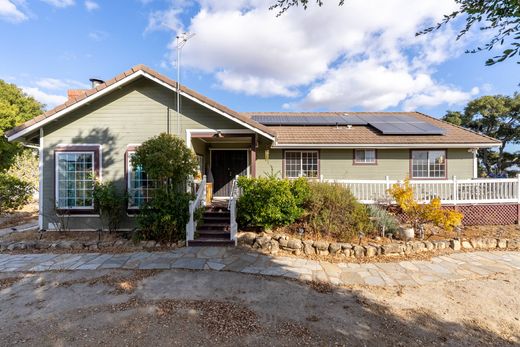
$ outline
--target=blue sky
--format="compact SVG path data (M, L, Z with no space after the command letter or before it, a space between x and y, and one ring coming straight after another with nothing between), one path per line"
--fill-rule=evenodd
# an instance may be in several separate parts
M171 77L176 78L174 40L176 32L191 31L197 33L183 49L182 70L182 83L238 111L317 110L361 110L376 111L417 110L436 116L442 116L447 109L460 110L470 98L491 94L511 94L518 90L520 66L512 61L485 68L484 61L494 53L464 54L465 49L474 47L486 39L476 30L458 43L454 39L460 22L426 37L415 38L414 33L455 8L452 0L426 0L415 2L400 0L350 0L341 8L331 5L305 12L298 8L279 18L266 9L270 1L260 0L219 1L215 0L109 0L0 0L0 78L21 86L25 91L51 107L63 101L67 89L87 88L90 77L108 79L136 64L144 64Z

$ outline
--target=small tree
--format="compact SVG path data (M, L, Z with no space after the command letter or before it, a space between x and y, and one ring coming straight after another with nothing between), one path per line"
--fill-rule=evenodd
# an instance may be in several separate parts
M414 229L415 233L417 233L422 237L424 224L428 223L432 223L449 231L453 230L453 228L460 225L462 220L463 216L460 212L451 210L446 210L442 208L440 199L436 197L426 204L419 203L415 198L413 188L411 187L409 179L406 179L402 185L398 183L394 184L389 190L389 192L408 219Z
M95 209L99 213L102 226L102 229L108 228L109 232L116 231L119 227L121 220L121 215L122 209L126 200L122 194L118 192L113 182L108 181L106 182L96 182L94 187L93 194Z
M132 158L132 167L142 167L148 177L157 181L157 187L151 200L143 205L138 216L138 223L141 229L137 236L138 238L153 239L160 241L172 241L182 238L185 231L185 226L189 217L188 202L192 196L184 191L185 183L198 172L198 164L195 154L187 148L184 141L177 136L163 133L146 141L137 149L135 154Z
M23 181L18 178L11 175L0 173L0 214L10 211L18 209L28 203L31 197L33 190L33 188L30 183Z

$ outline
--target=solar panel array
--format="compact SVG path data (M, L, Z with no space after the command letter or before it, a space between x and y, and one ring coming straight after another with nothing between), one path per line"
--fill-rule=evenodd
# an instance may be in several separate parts
M293 116L253 115L252 119L264 125L292 126L323 126L330 125L334 126L357 125L369 125L375 128L385 135L442 135L445 133L444 129L440 128L409 115L350 115L347 114L343 115L337 115L323 116L317 115Z

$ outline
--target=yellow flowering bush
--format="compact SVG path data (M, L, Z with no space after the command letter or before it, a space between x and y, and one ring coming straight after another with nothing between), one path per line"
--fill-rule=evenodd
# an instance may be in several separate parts
M455 227L460 225L463 217L463 214L457 211L443 209L441 205L441 200L437 197L431 199L429 203L420 204L415 198L413 189L408 178L406 178L403 184L395 183L389 190L389 192L403 212L408 218L409 221L416 232L421 231L424 223L431 223L444 229L450 231Z

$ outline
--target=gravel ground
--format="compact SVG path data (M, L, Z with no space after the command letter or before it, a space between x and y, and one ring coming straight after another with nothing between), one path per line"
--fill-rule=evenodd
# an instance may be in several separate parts
M226 272L198 271L119 271L97 270L88 271L0 274L0 346L94 346L98 345L139 346L178 345L182 346L237 345L243 346L274 345L288 346L299 345L400 346L431 345L445 346L520 345L520 278L501 274L481 279L402 288L396 287L379 288L371 287L339 288L280 279Z

